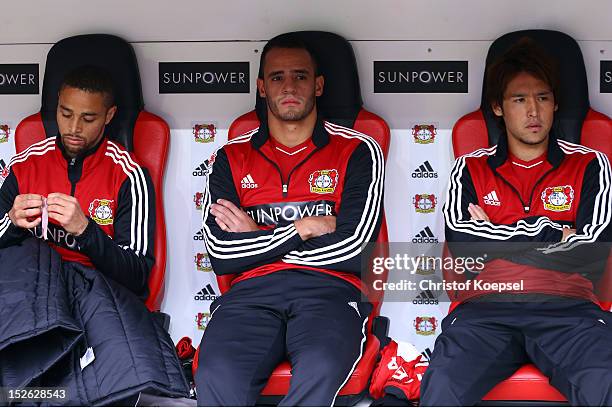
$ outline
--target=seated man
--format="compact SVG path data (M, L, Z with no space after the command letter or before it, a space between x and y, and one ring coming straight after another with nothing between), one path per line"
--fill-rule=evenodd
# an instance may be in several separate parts
M375 239L380 228L384 170L382 150L370 136L324 121L316 109L316 97L322 95L324 80L319 73L316 58L304 43L280 35L269 41L262 51L258 84L259 94L267 100L267 117L259 128L229 142L210 157L203 220L207 248L216 275L237 274L229 291L211 304L212 316L202 339L196 383L199 405L254 405L274 368L287 358L292 366L291 386L281 405L330 406L357 364L363 349L371 304L361 299L361 245Z
M0 190L0 249L33 235L44 239L68 261L74 261L98 270L143 298L147 295L148 275L154 263L153 250L155 223L154 192L148 171L137 164L134 158L122 147L104 137L105 126L111 121L117 109L114 103L112 79L107 72L92 66L85 66L68 73L61 86L56 117L59 131L57 138L43 140L17 155L10 161L10 172ZM48 212L48 224L45 236L42 211L45 205Z
M612 405L612 317L595 303L594 285L600 280L609 248L611 207L610 192L610 163L605 155L578 145L558 140L552 127L558 99L557 74L549 57L529 39L523 39L498 59L487 71L488 99L496 116L502 119L506 134L495 148L483 149L459 158L452 169L449 193L444 209L447 241L454 254L485 252L494 255L472 282L516 284L503 293L488 291L485 286L472 286L458 295L462 302L443 321L441 334L436 341L431 361L422 383L421 406L467 406L476 404L494 386L511 375L526 362L533 362L572 405Z
M117 110L113 100L112 80L108 73L96 67L80 67L69 73L61 85L57 110L58 136L35 144L13 158L10 163L10 173L0 189L0 354L0 386L22 387L26 386L61 387L67 390L56 404L81 405L132 404L142 390L172 396L186 396L187 387L171 340L141 301L146 297L149 273L154 263L154 190L149 175L125 149L105 137L105 128Z

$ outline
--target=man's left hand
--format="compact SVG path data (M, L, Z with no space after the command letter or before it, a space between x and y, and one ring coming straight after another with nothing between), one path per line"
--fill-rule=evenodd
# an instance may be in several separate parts
M250 232L259 230L258 226L252 218L244 211L228 200L223 199L219 199L216 204L212 204L210 212L215 218L215 220L222 230L228 232Z
M88 219L84 214L77 199L72 196L60 193L50 193L47 198L49 217L55 219L68 232L76 236L81 235L88 225Z
M479 220L489 222L491 221L486 213L480 206L470 203L468 206L468 212L470 213L472 221L473 220Z

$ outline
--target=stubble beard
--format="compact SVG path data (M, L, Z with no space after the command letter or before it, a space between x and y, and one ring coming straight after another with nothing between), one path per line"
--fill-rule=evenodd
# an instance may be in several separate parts
M266 101L269 108L273 115L277 118L282 121L292 122L296 122L300 121L304 119L311 113L314 108L314 96L307 99L303 109L298 111L292 110L281 113L279 109L278 104L273 100L266 95Z

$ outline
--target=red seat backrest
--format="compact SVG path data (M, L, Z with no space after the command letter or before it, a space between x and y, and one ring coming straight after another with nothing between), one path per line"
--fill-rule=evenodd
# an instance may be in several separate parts
M149 310L154 311L159 310L163 296L166 256L166 237L163 198L163 181L169 145L170 133L169 127L163 119L146 111L141 111L135 123L133 137L134 153L140 164L147 168L151 176L156 194L156 221L154 251L155 263L149 275L149 295L145 303ZM36 113L23 119L15 130L15 147L17 153L21 152L32 144L43 140L46 136L40 113Z
M353 129L373 137L380 145L386 161L390 143L390 129L384 120L377 115L363 109L361 109L356 118ZM228 140L231 140L245 133L258 127L260 123L255 111L251 111L237 118L230 126L228 134ZM388 235L385 216L383 210L383 218L380 231L376 241L376 250L373 256L388 256ZM378 316L384 292L380 291L371 291L370 298L374 307L373 316ZM231 286L234 275L225 275L216 277L221 293L225 293ZM379 275L374 275L369 267L370 274L367 278L374 279L381 279L386 282L386 273ZM372 284L367 286L371 288Z
M486 125L482 110L479 109L460 118L453 127L452 138L454 156L457 157L470 153L478 149L489 147L488 134ZM583 123L581 134L581 144L585 146L604 153L612 160L612 120L607 116L590 108Z

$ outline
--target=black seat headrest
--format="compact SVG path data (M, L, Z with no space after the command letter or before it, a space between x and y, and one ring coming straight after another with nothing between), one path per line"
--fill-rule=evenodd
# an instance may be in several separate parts
M553 130L557 137L575 143L579 143L582 125L590 106L588 94L588 85L583 57L579 46L575 40L566 34L557 31L545 30L523 30L506 34L493 42L489 49L486 60L486 68L519 40L524 37L528 37L532 39L558 62L560 87L558 97L559 107L555 115ZM486 121L490 145L496 145L502 132L495 119L494 114L486 98L486 77L484 77L481 106Z
M319 70L323 75L325 79L323 94L317 98L317 105L318 109L326 119L343 126L352 127L363 104L355 56L352 48L349 42L339 35L327 32L317 31L301 31L282 34L282 36L294 37L304 42L316 54L319 65ZM256 111L260 120L265 120L267 112L265 99L256 94Z
M107 70L112 76L115 87L115 102L118 107L117 113L106 129L106 133L109 138L123 144L129 151L134 150L132 141L134 125L138 115L144 106L139 72L136 58L133 48L124 40L115 36L103 34L90 34L71 37L61 40L50 49L47 58L43 83L42 96L41 114L47 138L57 135L58 131L56 116L58 93L62 80L67 73L76 68L83 65L92 65L99 66Z

